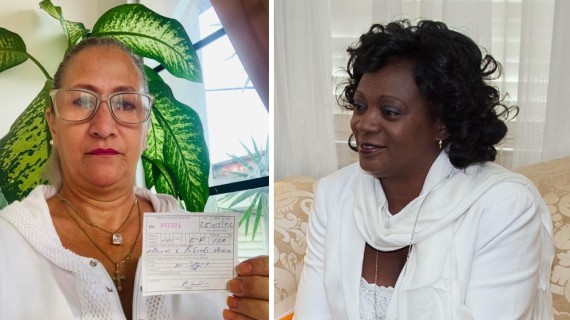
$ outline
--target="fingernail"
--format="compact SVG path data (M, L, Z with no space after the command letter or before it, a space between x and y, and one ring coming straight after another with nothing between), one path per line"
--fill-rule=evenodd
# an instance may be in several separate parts
M239 275L249 275L252 271L253 268L252 268L251 264L250 264L246 262L239 264L237 267L237 271Z
M228 290L233 293L241 293L242 289L242 285L240 280L236 279L235 279L228 281Z
M223 318L227 320L230 320L235 318L236 314L230 310L228 309L224 309L223 312Z
M239 309L239 298L232 296L228 296L227 300L227 304L230 309Z

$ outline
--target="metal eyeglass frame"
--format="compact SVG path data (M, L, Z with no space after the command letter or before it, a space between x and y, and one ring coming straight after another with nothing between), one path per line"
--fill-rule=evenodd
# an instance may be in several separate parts
M112 116L117 122L125 124L132 125L140 124L146 122L150 118L152 106L154 101L154 96L150 94L136 91L125 91L115 92L111 94L105 96L89 90L85 89L69 89L61 88L59 89L54 89L49 92L51 98L52 106L55 111L56 116L61 120L75 123L84 122L89 120L94 117L100 105L101 101L105 101L110 112ZM70 120L62 118L59 114L58 108L56 106L55 97L57 93L63 91L78 91L86 93L91 94L96 97L96 104L90 116L84 119L80 120ZM121 94L138 94L149 98L149 112L143 120L139 122L127 122L118 118L115 114L111 106L110 102L113 97Z

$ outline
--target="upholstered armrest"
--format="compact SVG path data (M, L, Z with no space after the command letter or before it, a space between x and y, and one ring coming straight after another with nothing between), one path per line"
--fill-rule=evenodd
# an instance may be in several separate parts
M549 208L552 216L555 251L555 257L553 263L551 277L551 286L554 310L553 311L555 320L570 320L570 157L519 168L514 170L528 177L536 185Z
M313 177L296 176L275 182L274 195L274 270L274 284L275 314L276 318L291 312L294 306L295 297L303 266L303 260L306 248L306 233L308 225L308 219L314 196L314 185L316 181Z

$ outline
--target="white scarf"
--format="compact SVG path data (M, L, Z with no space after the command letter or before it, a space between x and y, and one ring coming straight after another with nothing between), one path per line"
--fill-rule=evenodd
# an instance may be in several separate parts
M472 319L468 312L463 306L459 285L453 227L453 223L468 211L471 206L490 188L500 182L509 181L525 185L539 198L541 196L526 178L491 162L472 166L463 170L456 169L450 163L446 152L442 152L430 169L420 195L393 217L388 211L388 204L380 183L378 179L361 170L360 178L355 183L355 200L354 217L358 230L367 243L378 250L391 251L410 245L413 232L413 249L400 278L401 283L395 288L394 295L397 303L391 303L387 311L386 320L403 319ZM544 290L548 288L550 265L548 252L543 254L543 266L541 266L541 286ZM548 230L550 215L545 207L547 218L543 213L543 238L549 238ZM544 250L552 252L552 238L543 241Z

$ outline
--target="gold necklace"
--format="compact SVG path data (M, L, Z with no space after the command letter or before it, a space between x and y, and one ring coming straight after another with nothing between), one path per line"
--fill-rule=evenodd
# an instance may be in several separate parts
M130 209L128 214L124 220L118 228L114 231L109 230L102 227L96 224L91 220L77 210L74 205L70 202L58 191L58 196L60 201L64 202L80 217L89 225L107 233L111 234L111 238L112 244L117 245L121 245L123 241L122 234L118 232L123 228L129 218L132 214L134 208L138 201L136 197L134 202Z
M137 204L138 214L138 219L139 225L137 234L134 242L128 254L120 261L116 261L109 256L102 248L98 246L94 240L89 236L85 229L81 226L79 222L71 213L69 209L72 205L67 201L62 200L60 196L60 200L65 204L66 211L79 228L98 251L106 257L109 261L115 265L114 276L112 278L119 293L123 291L122 282L126 280L126 275L119 270L120 266L127 262L132 258L132 254L137 243L141 232L142 227L141 218L140 206L137 200L135 203Z

